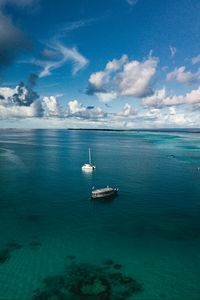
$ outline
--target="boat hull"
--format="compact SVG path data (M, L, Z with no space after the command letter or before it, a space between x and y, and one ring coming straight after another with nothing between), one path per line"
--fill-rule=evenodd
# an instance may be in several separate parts
M94 199L109 199L113 198L117 195L118 191L119 190L115 189L111 192L109 193L103 193L93 194L92 192L91 198Z
M85 167L83 165L82 170L88 170L92 171L97 168L93 167L95 166Z

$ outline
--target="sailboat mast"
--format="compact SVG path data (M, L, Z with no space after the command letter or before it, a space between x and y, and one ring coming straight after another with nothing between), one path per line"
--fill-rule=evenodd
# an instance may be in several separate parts
M91 152L89 147L89 164L91 164Z

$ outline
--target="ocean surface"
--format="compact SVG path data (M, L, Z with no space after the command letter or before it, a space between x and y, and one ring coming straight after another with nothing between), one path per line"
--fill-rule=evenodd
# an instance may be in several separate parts
M49 130L0 130L0 300L24 300L41 299L46 300L81 299L126 299L155 300L159 299L174 300L200 300L200 133L180 132L111 132L89 131ZM90 290L87 297L74 295L66 298L57 291L48 298L48 281L44 279L54 278L53 284L56 285L55 278L66 278L67 269L73 264L77 266L97 266L106 272L105 276L120 279L123 285L122 275L135 280L142 289L132 293L109 295L112 288L108 287L107 295L103 297L104 287L98 287L103 292L94 296ZM108 185L119 187L119 195L111 201L92 201L89 196L93 186L103 187ZM88 159L88 147L91 148L93 162L97 168L93 173L83 173L81 167ZM117 291L117 284L113 284L112 289ZM66 293L62 285L61 289Z

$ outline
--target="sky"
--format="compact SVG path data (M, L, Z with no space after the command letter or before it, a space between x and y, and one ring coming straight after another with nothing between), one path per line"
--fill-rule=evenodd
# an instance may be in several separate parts
M83 0L0 0L0 128L101 128L124 129L151 128L200 128L200 0Z

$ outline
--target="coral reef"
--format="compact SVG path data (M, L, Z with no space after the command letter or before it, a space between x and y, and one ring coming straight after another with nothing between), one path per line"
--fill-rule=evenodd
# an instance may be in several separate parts
M125 300L129 298L134 294L142 291L142 285L131 277L125 275L121 272L113 271L112 265L117 266L117 268L121 268L122 266L118 264L114 264L113 260L106 260L102 266L92 264L72 262L68 266L66 270L62 275L49 277L45 278L43 285L40 289L36 290L32 300L68 300L66 299L75 300ZM103 266L109 264L110 268L107 269Z

